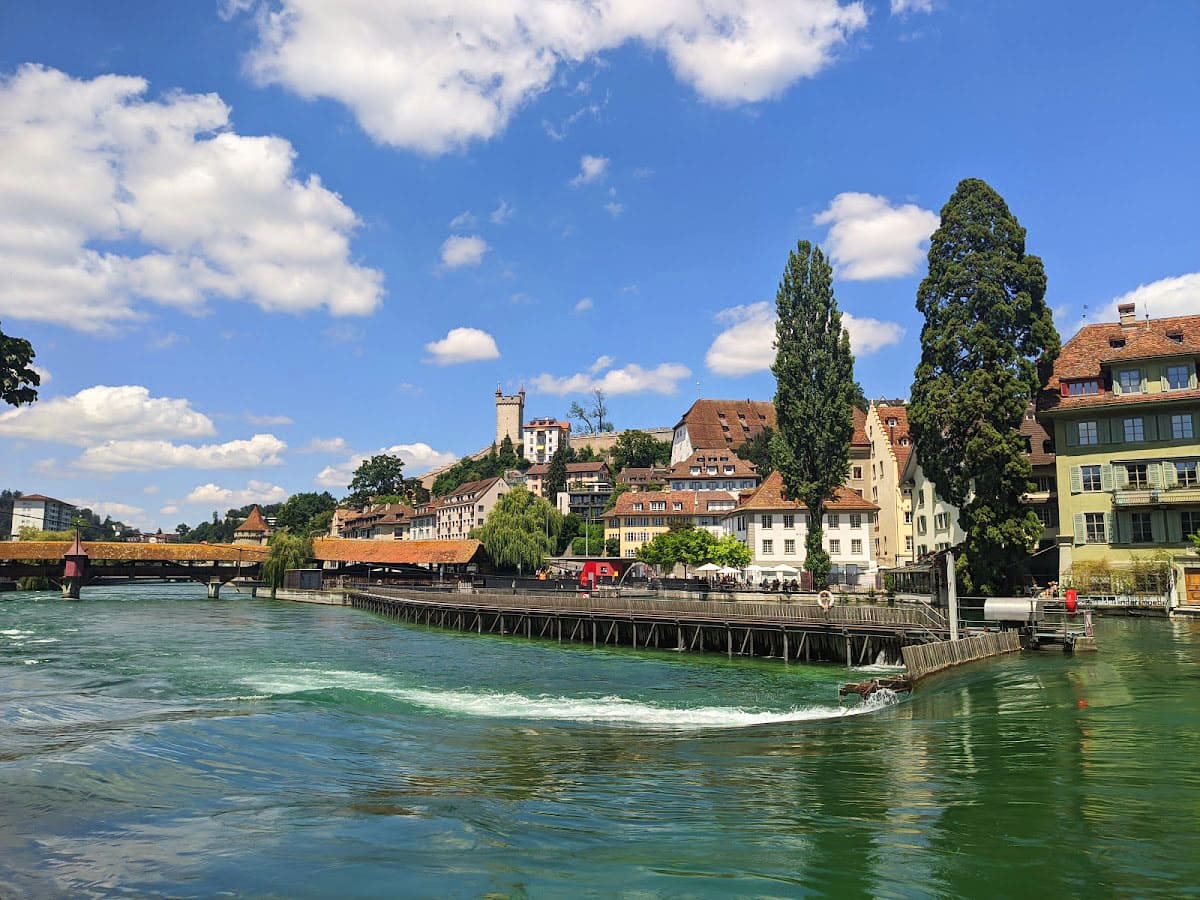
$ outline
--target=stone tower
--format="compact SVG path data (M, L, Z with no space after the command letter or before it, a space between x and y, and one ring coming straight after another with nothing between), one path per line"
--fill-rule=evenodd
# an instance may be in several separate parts
M522 445L522 429L524 414L525 391L522 386L517 395L504 395L498 385L495 393L496 413L496 427L495 442L498 448L506 435L511 438L514 447L519 449Z

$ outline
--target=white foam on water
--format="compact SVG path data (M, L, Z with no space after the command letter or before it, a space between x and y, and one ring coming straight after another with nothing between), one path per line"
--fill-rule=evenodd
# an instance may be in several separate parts
M906 667L902 664L896 664L877 663L868 665L856 666L851 669L856 672L880 674L898 674L906 671Z
M44 638L40 639L35 639L27 642L33 644L37 644L58 643L60 639L54 638Z
M0 635L12 637L25 637L33 635L35 632L18 629L7 629L3 630L0 630Z

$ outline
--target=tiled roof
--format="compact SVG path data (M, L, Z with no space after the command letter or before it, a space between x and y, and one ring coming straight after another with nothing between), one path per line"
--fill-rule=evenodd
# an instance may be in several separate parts
M19 500L23 500L47 502L55 503L72 508L76 508L73 504L40 494L28 494L14 499L14 501Z
M259 508L256 504L252 509L247 519L235 528L235 533L244 532L258 532L265 533L271 530L261 515Z
M588 462L567 463L566 470L568 474L583 474L607 471L607 464L602 461L592 461ZM525 473L528 476L545 476L549 469L549 464L544 463L531 466Z
M1173 391L1168 397L1154 393L1123 395L1116 395L1104 385L1102 367L1111 363L1172 356L1200 356L1200 315L1156 319L1125 325L1117 323L1100 323L1084 326L1063 346L1046 386L1039 396L1039 409L1045 411L1171 399L1189 399L1200 394L1196 391ZM1063 397L1061 393L1063 382L1091 378L1102 379L1099 393ZM1173 340L1171 335L1176 335L1180 340Z
M402 503L384 503L370 506L345 520L345 527L350 528L361 527L369 523L388 524L396 524L402 522L411 517L413 512L412 508Z
M672 517L723 514L727 510L709 510L708 501L727 501L735 499L731 492L717 491L651 491L649 492L628 492L619 496L613 508L604 514L601 518L609 518L617 516L648 515ZM665 506L664 510L651 510L650 503L664 502ZM682 504L682 509L674 509L676 503ZM640 504L642 508L636 509L634 504Z
M739 505L738 510L754 509L765 510L799 510L805 508L799 502L786 498L781 474L777 471L770 474L761 486ZM839 486L834 497L826 503L826 511L835 512L876 511L879 507L846 487Z
M251 563L265 561L270 549L263 546L238 546L226 544L158 544L84 541L82 544L91 561L107 560L118 561L218 561ZM71 546L71 542L0 542L0 560L59 560Z
M500 476L465 483L458 486L439 501L439 505L446 505L461 501L469 494L479 495L485 493L492 488L495 483L504 481Z
M777 428L776 410L772 401L697 399L674 427L686 426L693 449L736 449L759 432L764 427ZM852 446L864 447L868 445L865 429L865 413L856 407L853 412Z
M667 474L673 479L689 478L693 479L743 477L753 477L758 473L754 464L737 456L735 452L727 449L711 450L699 449L689 457L672 466ZM704 474L707 466L716 466L717 474ZM696 476L690 471L693 466L699 466L702 472ZM734 466L733 474L723 474L725 466Z
M899 470L903 472L912 451L911 437L909 433L907 414L907 407L903 405L876 405L877 412L884 431L889 435L890 440ZM890 419L895 419L897 423L894 427L887 424Z
M644 483L648 481L664 481L671 470L667 467L656 467L628 467L619 471L617 478L618 483Z
M1030 449L1029 455L1030 463L1034 466L1054 465L1056 458L1055 452L1046 452L1046 443L1052 439L1038 420L1031 415L1033 411L1031 406L1019 428L1019 433L1029 441Z
M405 564L465 564L476 560L476 556L482 552L482 544L476 540L384 541L319 538L313 540L313 553L316 560L400 565Z

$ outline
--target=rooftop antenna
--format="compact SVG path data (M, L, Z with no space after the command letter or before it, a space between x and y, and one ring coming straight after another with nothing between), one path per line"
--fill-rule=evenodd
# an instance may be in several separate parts
M1088 308L1087 303L1083 305L1082 319L1083 323L1087 321L1087 316Z

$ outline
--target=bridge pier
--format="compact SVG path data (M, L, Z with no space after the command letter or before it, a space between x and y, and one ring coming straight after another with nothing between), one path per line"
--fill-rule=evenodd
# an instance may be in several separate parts
M213 577L207 584L207 593L208 599L213 600L219 599L220 589L223 583L218 579Z
M64 569L61 587L63 599L76 600L80 599L82 584L87 574L89 556L82 545L78 531L76 531L72 544L64 554Z
M61 587L62 595L63 599L72 600L79 600L81 596L82 577L76 576L71 576L62 578Z

